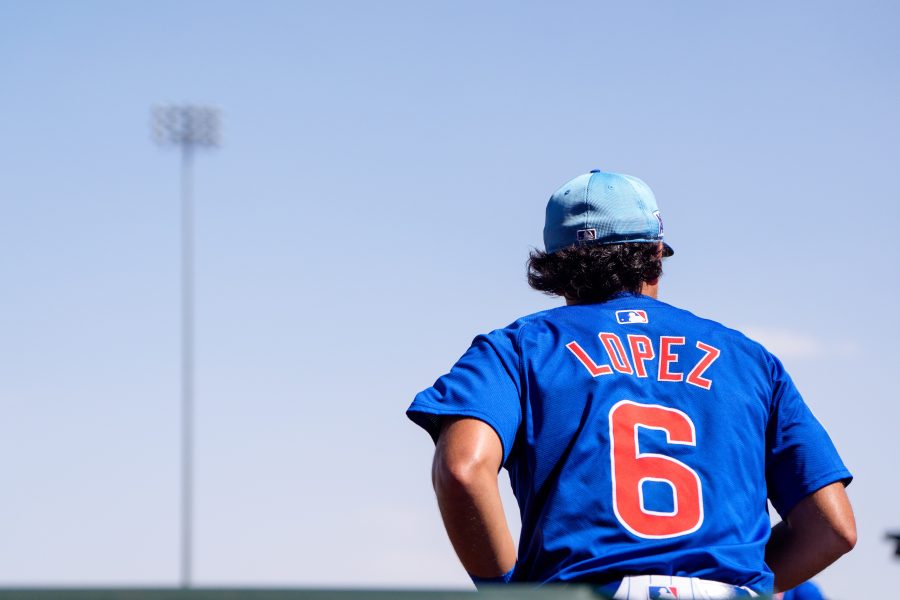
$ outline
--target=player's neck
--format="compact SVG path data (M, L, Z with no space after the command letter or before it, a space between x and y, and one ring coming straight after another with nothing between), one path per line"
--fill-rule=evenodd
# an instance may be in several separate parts
M659 281L658 279L650 283L646 282L642 284L642 287L640 291L641 294L648 296L656 300L658 296Z
M640 294L656 299L658 298L659 281L657 280L651 283L644 282L640 290ZM580 304L579 303L570 299L566 299L566 305L569 306Z

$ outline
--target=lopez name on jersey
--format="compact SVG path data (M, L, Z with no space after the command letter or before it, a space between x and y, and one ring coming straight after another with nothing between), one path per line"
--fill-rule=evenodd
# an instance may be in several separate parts
M618 334L609 332L599 332L598 335L604 352L592 350L591 355L576 341L569 342L566 347L594 378L609 375L615 372L642 378L653 376L661 382L683 382L707 390L711 389L714 380L704 376L712 365L721 354L720 350L711 345L698 340L695 344L702 354L695 364L682 364L678 350L687 343L685 336L670 336L664 335L654 339L642 334L628 334L624 340ZM650 371L647 363L657 359L657 369Z

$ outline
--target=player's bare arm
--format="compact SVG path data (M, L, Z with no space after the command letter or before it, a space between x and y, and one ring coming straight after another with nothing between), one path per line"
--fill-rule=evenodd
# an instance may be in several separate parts
M771 537L766 547L765 560L775 574L775 591L781 591L791 589L817 574L853 548L856 542L856 525L851 505L841 482L836 482L821 489L800 501L790 512L784 520L773 528Z
M482 578L494 578L510 571L516 562L515 546L506 521L499 493L497 475L501 465L503 453L501 443L494 430L482 421L469 418L446 418L436 446L432 472L432 479L443 521L453 546L463 565L470 574Z

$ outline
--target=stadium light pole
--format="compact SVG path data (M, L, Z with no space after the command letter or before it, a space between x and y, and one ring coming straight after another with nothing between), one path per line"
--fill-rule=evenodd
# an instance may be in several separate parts
M216 147L220 142L220 116L218 110L208 107L189 105L169 105L153 107L153 137L158 144L166 146L179 146L181 153L181 510L180 544L180 581L183 588L191 587L192 580L193 537L194 397L193 289L193 223L192 170L194 153L197 149Z
M900 531L893 532L887 532L886 537L894 546L894 554L895 558L900 558Z

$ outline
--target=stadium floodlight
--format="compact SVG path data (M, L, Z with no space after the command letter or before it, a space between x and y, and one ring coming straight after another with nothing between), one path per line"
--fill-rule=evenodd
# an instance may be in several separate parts
M181 517L180 578L182 587L187 588L192 585L193 525L194 404L193 395L194 388L193 295L193 223L192 166L195 149L215 147L220 144L220 115L218 110L208 107L189 105L169 105L153 107L153 136L157 144L180 147L181 157L182 305L181 331L182 353L181 385L182 405L181 432Z
M214 147L220 145L220 115L219 110L207 107L188 105L170 105L153 107L153 132L155 141L162 145L178 145L185 149L191 149L195 147Z
M886 534L886 538L891 541L895 544L894 553L895 557L900 558L900 532L889 532Z

